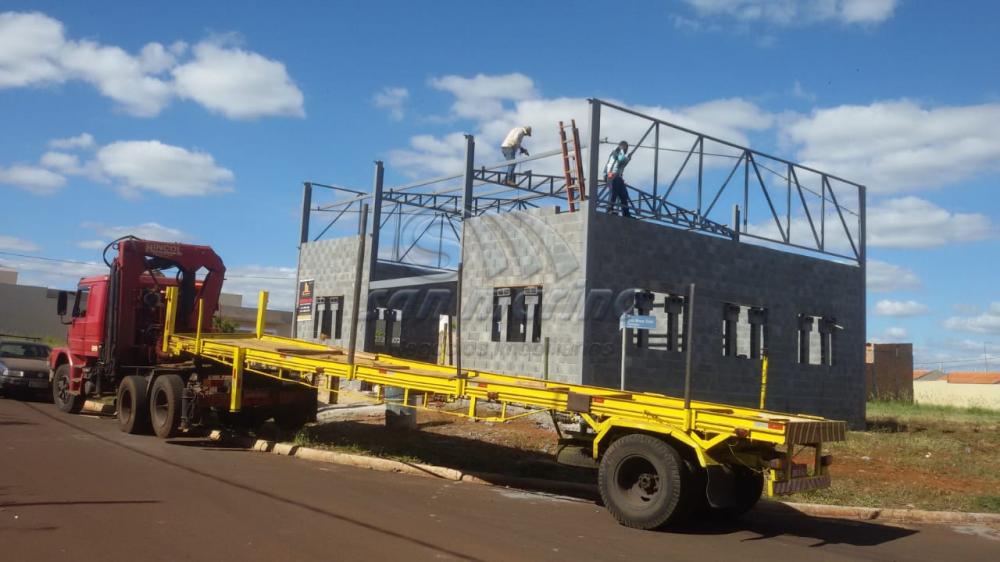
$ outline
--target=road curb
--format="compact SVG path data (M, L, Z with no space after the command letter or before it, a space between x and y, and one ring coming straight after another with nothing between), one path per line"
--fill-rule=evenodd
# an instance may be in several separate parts
M527 477L519 477L487 472L465 472L445 467L416 463L409 463L388 459L299 446L293 444L245 438L236 438L213 432L211 439L229 443L259 452L266 452L308 460L380 471L414 475L482 485L512 487L575 496L598 497L599 493L596 484L568 482ZM843 506L763 500L755 507L755 511L786 515L792 513L816 517L900 523L956 524L977 524L1000 525L1000 514L955 512Z
M808 516L869 521L880 521L904 523L965 524L970 523L996 525L1000 525L1000 514L917 510L918 509L900 509L847 506L771 501L761 501L755 509L766 512L787 512L788 507L797 512Z

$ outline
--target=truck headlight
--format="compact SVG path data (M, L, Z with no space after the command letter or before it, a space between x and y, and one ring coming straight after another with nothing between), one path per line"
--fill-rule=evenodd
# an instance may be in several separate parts
M25 373L21 370L12 370L8 369L7 372L7 376L16 377L23 377Z
M8 374L8 369L6 365L2 362L0 362L0 376L7 376Z

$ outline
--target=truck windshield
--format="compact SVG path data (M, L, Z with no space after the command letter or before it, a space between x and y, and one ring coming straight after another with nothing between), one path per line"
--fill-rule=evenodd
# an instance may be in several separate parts
M42 345L26 343L2 343L0 346L0 357L7 358L30 359L44 359L48 357L50 351L48 347Z

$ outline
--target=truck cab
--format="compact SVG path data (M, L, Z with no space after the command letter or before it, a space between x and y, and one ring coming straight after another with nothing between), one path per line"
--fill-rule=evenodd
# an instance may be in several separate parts
M68 327L67 347L55 348L49 357L53 399L58 408L69 413L80 412L86 399L114 396L123 431L141 433L151 425L159 436L169 436L199 420L205 410L223 402L209 390L221 388L230 371L225 366L205 364L190 357L169 355L163 344L164 327L167 323L166 290L176 288L178 296L170 321L178 333L211 332L226 269L221 259L210 247L125 237L109 245L104 251L109 274L80 279L69 311L69 292L60 292L56 311ZM309 397L265 385L258 393L251 389L245 401L255 401L265 414L271 414L277 406L291 402L309 409ZM308 421L309 417L292 408L289 415L292 419ZM315 413L315 399L311 397L312 417ZM108 255L112 249L118 251L111 259Z

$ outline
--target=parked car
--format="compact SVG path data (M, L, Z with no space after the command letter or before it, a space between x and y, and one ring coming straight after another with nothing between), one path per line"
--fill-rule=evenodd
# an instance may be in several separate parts
M0 394L8 396L17 393L28 393L47 394L51 392L51 384L49 376L48 357L51 350L49 346L37 342L15 339L0 338Z

